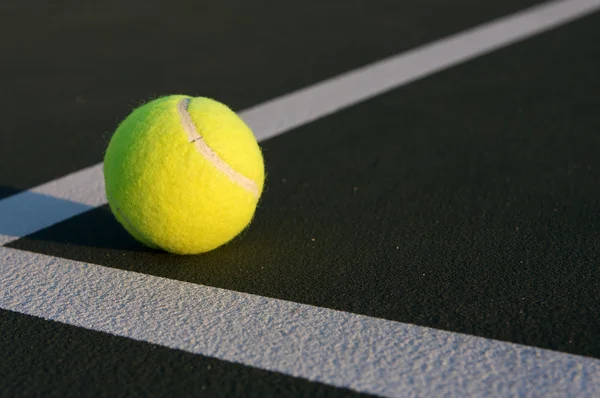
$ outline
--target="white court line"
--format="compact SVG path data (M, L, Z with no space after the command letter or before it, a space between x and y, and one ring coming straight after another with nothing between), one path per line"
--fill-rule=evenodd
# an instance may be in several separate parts
M598 360L415 326L167 279L0 247L0 308L152 343L365 392L387 396L600 396L600 364ZM570 0L545 4L478 27L326 81L241 112L260 140L266 139L394 88L560 25L600 9L600 0ZM0 201L0 243L5 243L105 203L101 164L97 165Z
M367 393L393 397L484 396L529 396L552 397L600 396L600 364L599 360L406 324L168 279L12 249L0 246L0 308L98 331L242 364Z
M267 139L403 85L569 22L594 12L600 9L600 0L565 0L550 2L513 14L366 66L269 101L241 112L240 116L249 124L259 140ZM89 209L106 203L102 174L102 164L94 166L0 201L0 246L84 212ZM34 193L39 193L61 198L66 201L58 201Z
M0 246L10 242L107 203L105 192L102 164L98 164L41 185L33 189L0 200Z

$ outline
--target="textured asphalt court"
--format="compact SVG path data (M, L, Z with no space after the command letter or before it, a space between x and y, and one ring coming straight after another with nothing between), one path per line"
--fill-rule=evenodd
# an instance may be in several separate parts
M600 1L568 0L555 2L510 1L498 6L473 2L402 4L387 2L323 4L218 3L204 6L182 2L175 13L162 4L1 5L4 95L4 130L0 138L0 306L0 389L6 396L184 396L348 396L358 394L389 396L596 396L600 379L600 296L598 190L600 167L598 160L599 48ZM203 256L179 257L145 249L126 235L107 210L99 163L110 132L137 102L174 92L215 97L233 106L252 127L264 148L269 184L252 227L232 243Z

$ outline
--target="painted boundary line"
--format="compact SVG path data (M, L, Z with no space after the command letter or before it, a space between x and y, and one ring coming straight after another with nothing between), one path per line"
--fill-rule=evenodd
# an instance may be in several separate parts
M94 330L360 391L385 396L600 396L600 364L599 360L432 329L204 286L0 247L0 308ZM264 140L402 85L600 10L600 0L566 0L547 3L489 23L317 84L244 111L241 115L257 134L258 140ZM0 201L0 245L106 203L101 165L96 165Z
M98 331L242 364L367 393L393 397L484 396L600 396L600 364L599 360L416 326L184 282L0 247L0 308Z
M274 99L240 112L240 116L246 121L255 133L259 141L267 139L403 85L567 23L600 10L600 0L561 0L545 3L476 27L324 81L289 94ZM106 203L101 164L93 166L4 199L0 201L0 246Z

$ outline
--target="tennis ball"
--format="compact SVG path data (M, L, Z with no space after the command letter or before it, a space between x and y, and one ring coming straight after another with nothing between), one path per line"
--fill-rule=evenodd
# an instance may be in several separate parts
M263 189L265 176L262 153L251 130L235 113L222 103L207 98L172 95L156 99L134 110L118 127L110 141L104 157L104 170L106 193L110 208L116 218L133 237L147 246L178 254L195 254L210 251L232 240L251 222Z

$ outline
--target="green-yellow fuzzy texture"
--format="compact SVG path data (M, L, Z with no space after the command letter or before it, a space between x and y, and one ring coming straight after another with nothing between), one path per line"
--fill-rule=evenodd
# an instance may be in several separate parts
M189 140L176 106L186 96L174 95L157 99L136 109L119 125L108 146L104 160L104 171L107 197L113 214L132 236L147 246L179 254L195 254L210 251L228 242L240 233L252 220L264 183L264 164L261 151L251 130L231 109L216 101L201 97L191 98L188 111L199 135L214 152L237 172L253 181L258 187L258 197L234 181L203 156Z

